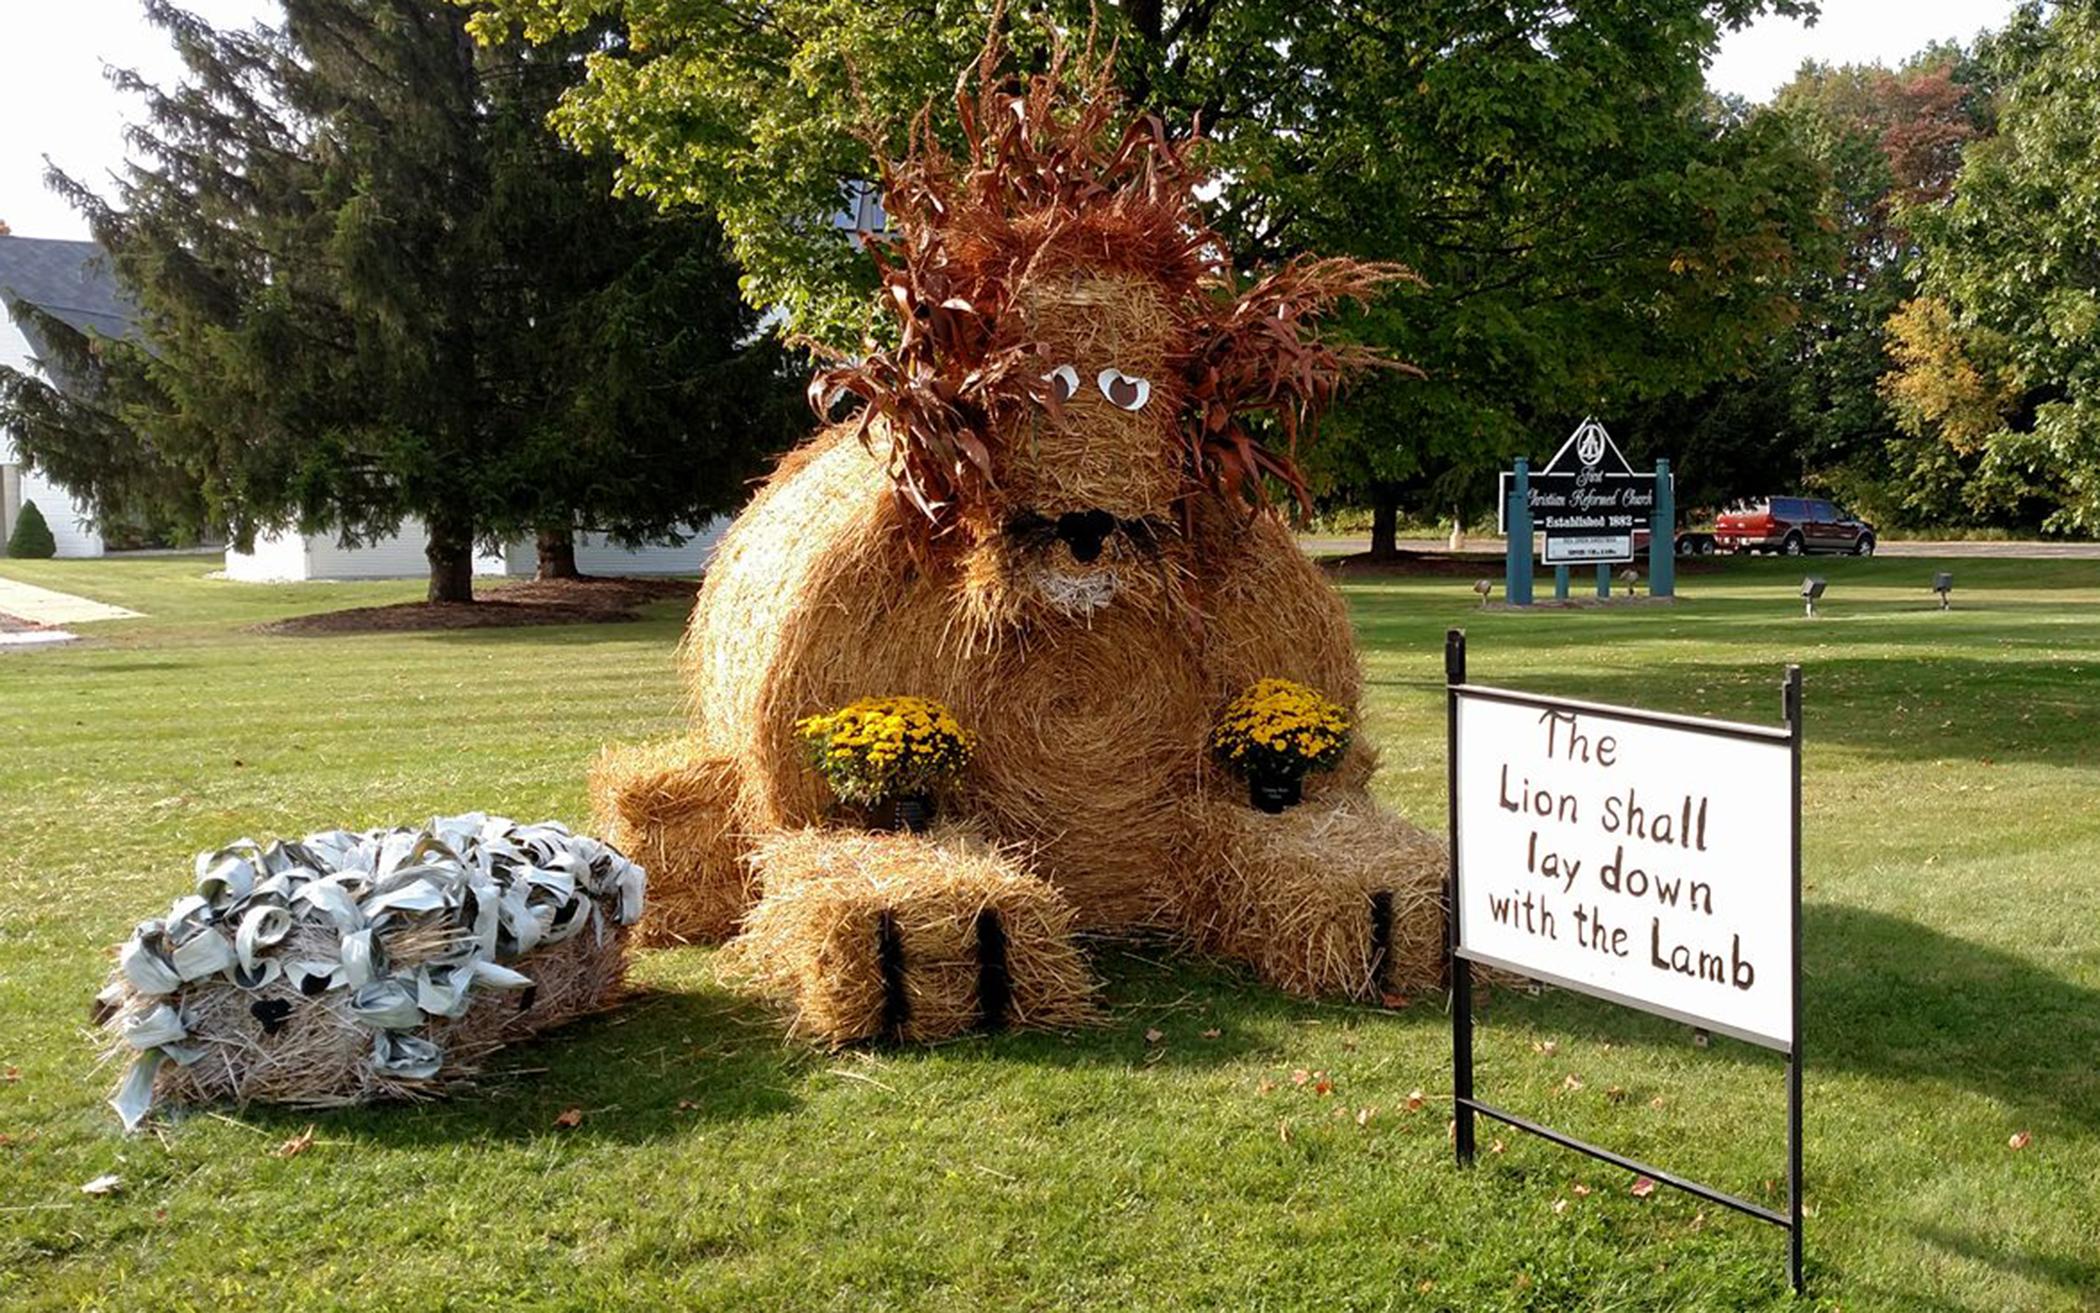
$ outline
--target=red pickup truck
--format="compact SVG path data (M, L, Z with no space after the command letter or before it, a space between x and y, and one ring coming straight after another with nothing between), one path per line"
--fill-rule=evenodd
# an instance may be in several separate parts
M1872 556L1877 538L1872 525L1846 513L1830 501L1803 497L1769 497L1736 504L1717 518L1712 540L1721 551L1771 551L1793 556L1814 552Z

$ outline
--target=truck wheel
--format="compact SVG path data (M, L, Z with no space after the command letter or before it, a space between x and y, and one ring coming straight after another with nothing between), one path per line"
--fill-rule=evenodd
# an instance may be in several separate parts
M1875 551L1875 538L1870 534L1862 534L1855 543L1853 550L1853 555L1861 557L1871 557Z
M1786 556L1801 556L1804 552L1804 541L1799 533L1789 533L1784 540L1782 550Z

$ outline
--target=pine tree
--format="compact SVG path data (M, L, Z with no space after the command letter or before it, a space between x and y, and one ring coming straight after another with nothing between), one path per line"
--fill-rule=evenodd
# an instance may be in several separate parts
M38 410L21 443L34 461L69 483L115 464L174 468L196 481L211 512L242 547L264 530L332 531L352 543L388 534L414 516L429 530L430 600L469 600L475 542L597 528L626 543L647 542L734 503L748 477L795 432L794 387L778 344L758 336L716 226L613 196L613 168L555 139L544 121L591 51L617 49L618 33L595 26L554 47L470 37L465 11L443 0L287 0L283 26L219 32L163 0L145 0L148 17L170 34L188 73L168 91L122 73L117 84L144 97L147 118L131 134L140 153L108 202L61 173L52 180L86 215L142 309L144 343L100 343L101 406L25 405L26 380L9 380L5 413ZM129 449L109 437L112 426L138 435Z
M22 559L50 559L56 555L56 542L47 522L33 501L26 501L21 504L16 523L6 544L6 556Z

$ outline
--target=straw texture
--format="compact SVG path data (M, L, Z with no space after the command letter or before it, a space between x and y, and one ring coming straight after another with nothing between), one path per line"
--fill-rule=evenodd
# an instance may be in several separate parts
M745 861L734 808L740 775L733 760L704 752L688 737L665 742L608 748L592 763L588 782L594 825L613 845L642 864L650 872L649 906L635 933L639 947L664 947L687 943L718 944L728 939L755 896L755 882Z
M725 972L781 1004L793 1035L835 1045L880 1038L923 1042L951 1038L991 1022L1019 1028L1070 1028L1097 1019L1094 981L1072 937L1072 910L1053 888L1028 874L1011 852L999 850L962 827L949 825L925 836L812 829L785 831L762 842L751 858L766 891L726 954ZM1003 944L1003 968L990 1009L983 991L987 932ZM996 930L988 930L986 912L996 917Z
M1294 994L1378 1001L1382 995L1433 988L1443 981L1443 889L1449 858L1443 841L1359 799L1328 807L1312 802L1277 815L1265 815L1246 806L1214 799L1197 805L1199 865L1179 888L1178 916L1196 944L1250 964L1262 979Z
M1257 818L1205 746L1223 708L1258 679L1290 678L1357 713L1363 683L1344 604L1266 501L1265 484L1303 491L1290 454L1350 373L1377 363L1373 352L1321 336L1318 319L1406 277L1394 266L1304 259L1241 286L1222 240L1202 223L1190 145L1150 117L1126 118L1098 61L1009 80L994 41L956 101L965 153L950 156L922 117L908 159L883 161L891 232L871 237L893 332L818 376L811 395L827 418L853 407L785 460L717 547L680 654L692 701L689 743L607 755L593 783L607 828L651 863L660 911L650 940L717 938L744 912L731 956L746 979L789 1002L798 1032L835 1042L883 1033L934 1039L968 1024L976 910L1012 910L1014 951L1058 963L1034 1019L1052 1025L1085 989L1068 931L1184 930L1210 950L1244 957L1286 988L1360 996L1372 989L1371 902L1390 911L1393 977L1412 984L1431 974L1444 920L1424 873L1442 868L1431 839L1373 806L1366 792L1374 753L1360 738L1287 817ZM933 840L821 830L837 813L794 725L871 696L939 701L978 741L971 763L941 807L954 826ZM893 1009L899 953L912 985L903 1020ZM764 886L755 905L738 853Z

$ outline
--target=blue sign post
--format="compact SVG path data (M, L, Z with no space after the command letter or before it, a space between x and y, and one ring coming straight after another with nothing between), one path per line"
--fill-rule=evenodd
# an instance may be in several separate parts
M1515 462L1508 503L1504 508L1507 544L1505 578L1505 602L1513 606L1530 606L1533 600L1532 523L1528 461L1520 456Z
M1655 506L1651 519L1651 533L1649 547L1649 587L1651 597L1674 597L1675 523L1674 491L1668 459L1657 459L1655 467Z

